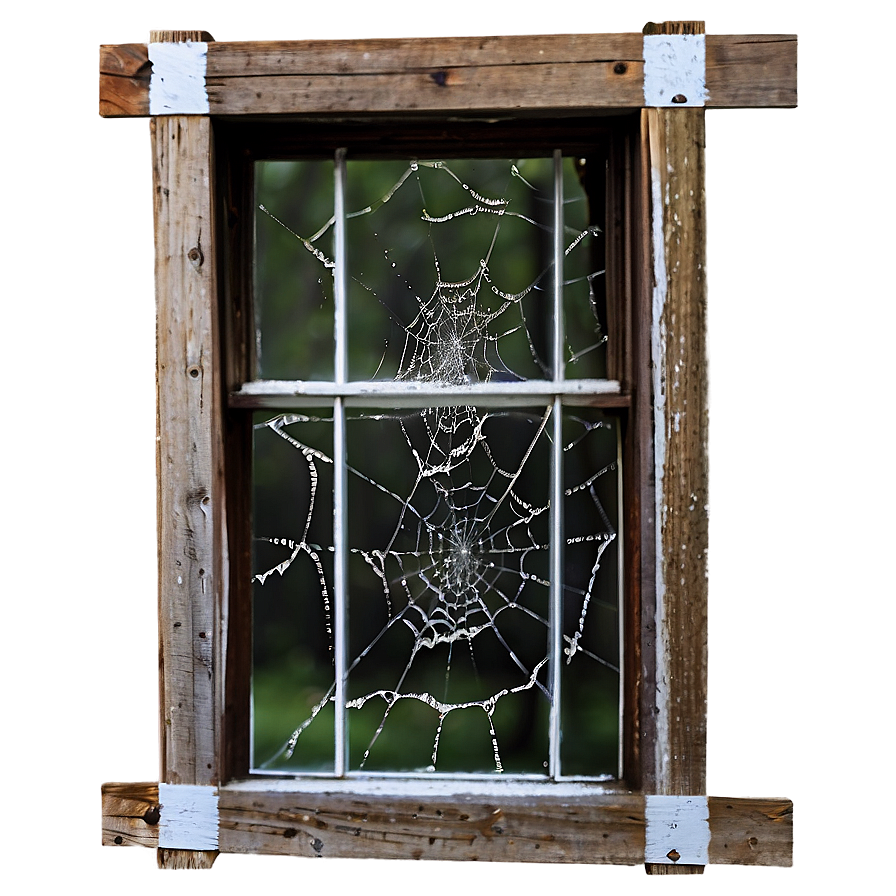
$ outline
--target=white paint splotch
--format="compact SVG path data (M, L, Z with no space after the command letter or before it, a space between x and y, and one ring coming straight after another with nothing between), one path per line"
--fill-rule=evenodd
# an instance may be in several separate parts
M646 830L645 863L707 865L710 835L708 802L705 796L646 795L645 800Z
M174 785L159 783L160 816L159 825L159 846L165 848L193 850L216 850L218 846L219 817L217 788L211 786L189 785Z
M703 107L707 101L705 35L645 35L643 41L644 67L644 88L645 104L650 107L688 106Z
M207 43L186 41L175 43L149 43L148 53L152 68L150 83L150 115L195 114L208 114L209 102L206 87L207 53Z

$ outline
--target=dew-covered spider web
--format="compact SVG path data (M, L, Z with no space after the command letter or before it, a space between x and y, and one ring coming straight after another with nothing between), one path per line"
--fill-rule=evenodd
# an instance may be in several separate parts
M345 702L349 771L547 774L551 704L560 692L560 771L577 777L617 774L619 713L618 435L614 420L586 408L562 408L562 444L555 446L554 403L528 401L439 405L437 392L444 387L549 380L553 281L553 187L551 159L349 163L346 184L348 379L418 386L419 406L348 407L345 413L347 494L344 517L348 577L347 650ZM336 685L334 592L334 411L323 408L256 416L254 451L254 627L253 728L254 766L270 770L333 772ZM333 163L259 164L257 286L260 308L260 373L266 378L333 379ZM601 238L571 162L565 166L564 300L567 378L603 376L603 344L593 243ZM550 479L555 456L563 461L561 663L553 663L550 638L552 510Z

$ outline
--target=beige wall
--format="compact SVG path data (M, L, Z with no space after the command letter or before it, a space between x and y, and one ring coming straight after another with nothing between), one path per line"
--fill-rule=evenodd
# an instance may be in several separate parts
M601 892L800 893L893 892L893 4L852 2L429 2L71 3L4 2L2 6L3 272L3 893L592 893ZM709 783L713 794L790 796L796 801L796 863L792 869L711 868L703 880L645 879L639 869L319 862L223 856L211 873L186 876L158 872L149 851L99 849L99 786L104 781L155 780L156 772L152 302L148 130L146 121L100 121L95 114L95 53L99 43L145 39L150 28L205 27L219 39L429 33L636 30L649 18L704 17L709 31L794 31L800 35L801 106L798 111L715 111L708 114L712 337L713 559Z

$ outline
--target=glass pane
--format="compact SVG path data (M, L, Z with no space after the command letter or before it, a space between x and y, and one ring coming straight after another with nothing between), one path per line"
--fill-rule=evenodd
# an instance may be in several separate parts
M620 686L619 565L619 506L618 433L614 420L584 409L564 414L564 525L565 543L563 609L563 661L561 683L561 770L564 775L617 775L619 758Z
M348 162L347 173L349 301L349 374L351 379L392 379L455 384L543 379L547 372L551 311L553 183L551 159L387 162Z
M258 414L254 430L253 489L253 755L255 768L333 772L334 755L334 685L332 607L333 538L332 465L333 422L331 417L291 414L272 417Z
M584 188L586 167L597 165L596 161L565 158L563 163L564 219L564 263L563 311L565 320L565 338L567 347L565 374L568 378L606 378L606 317L603 289L605 256L604 209L601 204L602 194L590 197Z
M350 768L368 770L544 773L548 754L548 576L550 443L545 410L489 411L460 407L351 416L348 423L350 582L349 680Z
M328 161L269 161L256 163L256 238L255 299L258 334L258 376L263 379L332 379L334 352L333 266L334 165Z

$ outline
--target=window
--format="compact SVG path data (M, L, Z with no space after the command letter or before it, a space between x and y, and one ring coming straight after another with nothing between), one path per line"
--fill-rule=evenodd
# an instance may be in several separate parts
M702 87L693 80L693 60L704 57L709 94L723 105L746 102L732 85L750 83L755 104L792 104L792 40L767 38L732 70L740 44L690 33L332 45L179 43L190 35L162 35L147 101L140 77L124 77L140 48L105 48L105 112L153 115L159 317L160 499L163 779L159 785L107 785L104 840L156 844L161 864L209 863L217 850L332 855L645 863L651 871L698 871L708 861L789 863L789 803L705 797L705 373L703 361ZM671 74L656 88L656 36ZM278 252L294 275L277 274Z
M561 776L564 766L593 777L619 778L619 554L616 548L620 497L617 420L579 405L607 394L618 404L621 386L604 377L606 341L598 301L603 226L588 221L589 207L576 170L586 160L561 156L469 160L353 161L337 149L334 204L332 162L257 162L256 298L259 308L259 380L242 386L238 398L242 405L284 403L290 411L255 418L254 735L257 768L350 772L426 770ZM263 378L272 368L302 383ZM298 716L289 724L283 708L287 696ZM309 381L318 365L326 379ZM345 671L334 676L334 655ZM563 587L551 586L561 568Z

